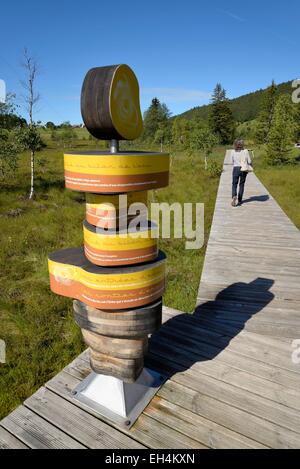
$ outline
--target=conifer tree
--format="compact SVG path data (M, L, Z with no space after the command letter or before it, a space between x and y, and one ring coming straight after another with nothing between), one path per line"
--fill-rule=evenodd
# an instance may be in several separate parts
M226 96L226 92L224 88L222 88L221 84L217 84L214 90L212 97L212 105L210 114L209 119L209 125L212 131L218 138L221 144L228 144L232 142L234 138L235 127L235 123L232 112L229 106L227 97Z
M154 141L156 132L169 120L170 114L169 110L165 104L160 102L158 98L153 98L150 106L144 114L144 130L143 139L150 140Z
M295 137L296 130L295 117L295 108L290 96L286 94L279 97L275 106L273 118L268 140L267 149L266 147L267 160L269 164L276 165L286 163L290 160L289 159Z
M299 144L300 140L300 103L295 105L295 109L296 109L295 113L296 131L296 140Z
M272 124L276 104L278 96L278 88L273 79L271 86L268 87L263 96L259 115L257 119L257 126L255 134L256 140L259 143L264 144L268 143L270 131Z

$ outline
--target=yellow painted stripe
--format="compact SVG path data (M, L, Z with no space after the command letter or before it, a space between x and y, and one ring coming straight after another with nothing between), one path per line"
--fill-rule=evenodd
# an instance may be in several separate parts
M67 154L64 155L64 170L76 173L102 175L120 175L124 176L129 175L150 174L155 173L165 172L169 171L169 154L153 154L130 155L91 155L87 154L83 155Z
M48 260L49 273L58 279L62 279L65 281L76 281L87 287L97 290L113 291L120 290L133 290L154 285L164 279L165 275L165 262L163 262L153 268L135 272L118 274L98 274L88 272L79 267L73 266L75 265L64 264Z
M142 249L147 248L153 246L157 243L158 235L158 230L156 229L149 230L142 232L142 236L134 233L129 233L121 235L117 234L101 234L92 232L85 227L83 227L84 235L84 239L87 244L95 249L113 251L123 251L137 249ZM147 237L141 237L143 236L148 236ZM153 237L156 235L156 238Z

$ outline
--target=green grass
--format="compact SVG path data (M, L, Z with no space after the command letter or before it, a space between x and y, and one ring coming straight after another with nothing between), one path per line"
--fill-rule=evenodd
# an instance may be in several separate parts
M43 151L41 155L46 162L45 167L38 167L36 182L36 198L32 203L26 199L29 189L29 159L27 154L22 155L18 172L1 184L0 205L1 248L0 256L1 286L0 321L1 339L5 340L7 353L6 364L0 364L0 418L5 416L81 352L84 347L79 329L74 322L72 314L72 300L51 293L49 286L47 263L48 254L61 248L82 245L82 222L84 218L84 194L69 191L64 188L62 149L48 139L48 143L53 146ZM205 206L205 237L207 241L214 208L218 179L210 176L204 171L202 159L198 156L192 160L184 153L176 152L172 154L172 168L169 188L157 191L151 195L152 200L174 202L203 202ZM161 247L168 254L167 281L167 288L164 300L165 305L191 312L194 307L205 250L205 246L199 251L185 251L184 240L161 240ZM88 141L81 134L75 144L79 147L95 146L95 142ZM221 161L225 150L221 148L216 151L216 158Z
M256 148L255 153L257 155L255 159L255 171L257 175L287 215L300 230L300 164L293 165L273 166L267 166L265 162L263 150L260 148ZM299 155L299 150L294 150L293 155L295 157Z

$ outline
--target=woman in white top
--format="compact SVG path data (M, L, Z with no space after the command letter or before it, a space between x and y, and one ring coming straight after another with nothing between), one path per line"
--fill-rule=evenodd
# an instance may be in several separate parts
M244 192L244 188L247 176L247 171L242 171L242 166L246 164L251 165L251 160L249 152L244 146L244 140L236 140L234 143L234 149L232 152L233 176L232 181L232 206L236 207L238 205L242 204L243 196ZM238 184L239 186L239 192L238 189Z

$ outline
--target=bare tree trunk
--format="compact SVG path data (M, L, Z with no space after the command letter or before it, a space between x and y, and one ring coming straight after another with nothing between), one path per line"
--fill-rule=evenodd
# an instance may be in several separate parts
M205 170L207 170L208 166L207 157L205 154Z
M25 82L21 82L26 91L25 102L26 102L29 116L29 127L33 128L34 124L33 113L35 104L40 100L39 94L35 94L35 82L38 72L38 65L35 59L30 56L27 49L25 47L23 57L23 66L27 73L27 77ZM32 199L34 194L35 170L35 155L36 149L33 145L30 149L31 180L29 199Z
M31 183L29 199L31 200L33 198L34 192L34 185L35 167L35 155L34 151L31 151Z

